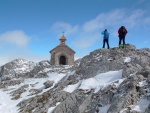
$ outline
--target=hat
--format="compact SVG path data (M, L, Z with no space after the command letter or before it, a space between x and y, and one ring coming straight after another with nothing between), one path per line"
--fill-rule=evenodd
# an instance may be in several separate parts
M121 28L126 28L123 26L121 26Z

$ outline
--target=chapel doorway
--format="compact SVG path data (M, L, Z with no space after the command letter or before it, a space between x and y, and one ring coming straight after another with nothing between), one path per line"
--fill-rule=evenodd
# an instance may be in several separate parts
M64 56L60 56L59 63L61 65L66 65L66 57Z

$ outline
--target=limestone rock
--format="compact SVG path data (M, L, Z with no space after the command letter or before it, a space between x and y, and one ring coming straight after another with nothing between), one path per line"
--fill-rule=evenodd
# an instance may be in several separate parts
M46 88L48 88L52 86L54 82L55 81L51 81L50 80L46 81L45 83L43 83Z
M21 60L10 63L1 67L0 68L0 72L1 82L0 87L10 91L12 98L20 100L23 93L28 93L27 98L19 102L17 105L19 108L18 113L47 113L49 108L54 107L53 113L90 113L101 112L100 110L105 108L107 111L107 113L120 113L118 112L127 113L140 113L132 107L137 105L140 99L145 98L150 101L150 95L149 97L150 89L150 49L145 48L143 49L136 49L136 47L130 44L127 44L125 49L120 49L116 47L109 49L98 49L90 53L90 54L75 62L75 65L69 67L61 65L62 66L54 65L56 66L50 65L50 61L43 61L35 64L33 63L22 63L23 65L26 64L29 66L29 64L34 64L30 70L17 73L16 69L21 68L21 64L17 64L14 62L20 62ZM110 71L117 71L123 69L122 78L99 88L99 90L95 92L95 88L87 89L79 89L80 85L75 87L75 84L79 83L86 79L92 78L101 73L104 73ZM51 81L49 76L54 73L63 75L63 78L59 82ZM12 86L18 84L21 86L17 89L7 89L7 87ZM74 88L73 92L67 92L63 89L70 86L70 88ZM141 112L149 113L150 109L150 105L147 104L147 108ZM32 81L30 85L26 84L25 80L27 79ZM42 86L38 88L37 87L41 83L42 83ZM32 83L34 78L37 82ZM44 80L45 81L40 83L40 80ZM24 82L24 85L20 84ZM45 86L43 89L43 85Z

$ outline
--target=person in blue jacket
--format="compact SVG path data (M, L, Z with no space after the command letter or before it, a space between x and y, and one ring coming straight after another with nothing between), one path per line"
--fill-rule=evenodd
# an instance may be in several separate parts
M105 43L107 43L107 48L109 49L110 48L109 45L109 32L108 34L107 29L106 29L101 33L103 36L103 48L105 48Z

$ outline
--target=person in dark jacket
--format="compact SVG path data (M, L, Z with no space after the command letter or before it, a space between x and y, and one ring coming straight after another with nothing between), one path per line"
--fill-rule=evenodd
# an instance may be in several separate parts
M119 48L121 44L121 41L123 41L123 47L125 47L125 37L128 32L126 28L123 26L122 26L118 29L119 41Z
M103 36L103 48L105 48L105 43L107 43L107 48L109 49L110 48L109 45L109 32L108 34L107 29L106 29L101 33Z

